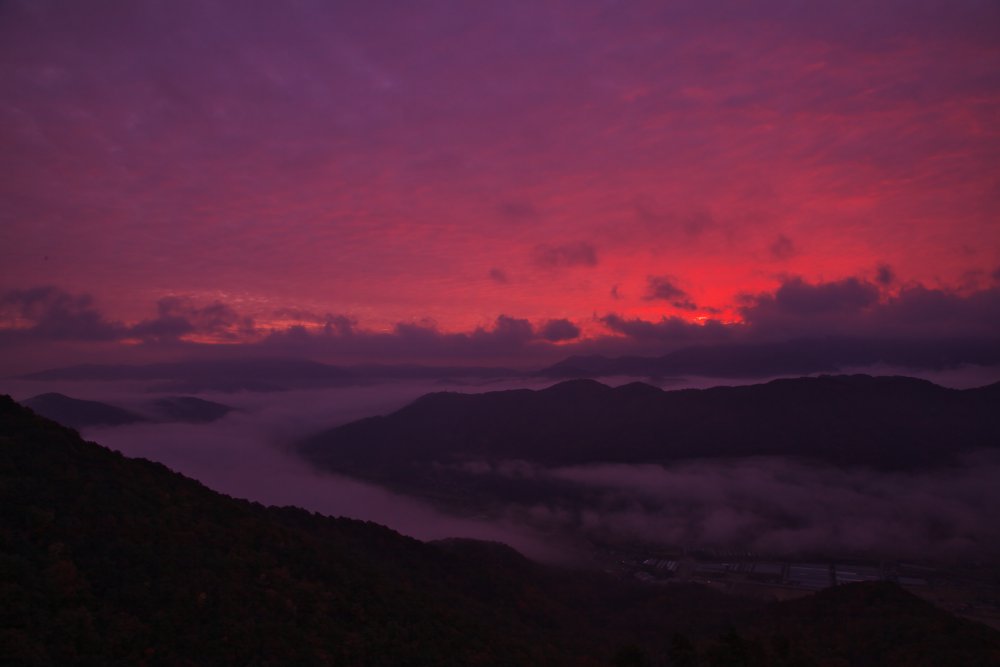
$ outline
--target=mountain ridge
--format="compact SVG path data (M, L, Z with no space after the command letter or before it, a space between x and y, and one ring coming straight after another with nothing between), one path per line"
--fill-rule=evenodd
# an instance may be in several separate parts
M948 614L890 584L854 584L810 598L805 606L765 605L696 586L642 587L595 574L558 570L529 561L504 545L465 540L422 543L373 523L325 517L295 508L266 507L219 494L154 462L132 459L80 438L77 433L34 414L7 397L0 398L0 586L5 602L0 613L0 662L27 665L182 664L427 665L617 665L688 658L720 666L737 654L750 667L779 664L820 665L826 656L861 657L889 667L935 665L957 655L968 665L988 665L1000 655L1000 633ZM853 641L858 610L867 608L878 599L877 615L866 615L864 642ZM893 638L904 635L912 645L901 656Z
M101 401L79 399L55 392L48 392L27 399L21 402L39 414L70 427L79 429L95 426L118 426L137 423L183 422L192 423L208 423L222 418L234 410L231 406L190 396L165 396L136 403L133 410Z
M664 463L677 460L731 456L789 456L842 465L865 465L883 469L905 469L945 465L963 451L1000 445L1000 383L970 390L947 389L924 380L895 376L854 375L774 380L764 384L667 391L637 382L613 388L590 379L566 381L541 390L520 389L474 394L438 392L425 395L392 414L360 420L319 433L300 442L298 448L309 461L337 470L339 460L373 464L411 452L444 463L466 460L527 460L549 465L570 465L595 462ZM365 474L357 465L352 469L338 468L343 472Z

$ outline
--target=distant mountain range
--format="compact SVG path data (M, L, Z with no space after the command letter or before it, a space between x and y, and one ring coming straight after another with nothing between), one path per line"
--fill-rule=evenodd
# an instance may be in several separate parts
M813 543L848 553L891 558L937 550L951 532L925 530L916 509L890 507L895 501L879 492L888 485L920 498L926 478L944 480L968 468L967 457L976 456L984 464L1000 455L1000 384L960 391L905 377L826 376L772 381L761 385L667 391L639 382L612 388L592 380L572 380L538 391L524 389L477 394L437 393L426 395L392 414L359 420L304 438L296 450L316 467L372 482L428 501L450 513L509 519L579 541L645 539L670 547L695 547L705 542L735 548L745 544L805 556ZM906 515L906 528L894 527L900 541L835 534L848 515L864 517L863 502L875 503L866 521L888 527ZM969 526L968 537L980 552L996 553L999 546L986 515L973 504L947 519ZM785 479L788 475L817 485L817 504L788 505L790 496L808 491ZM724 520L732 502L741 503L738 519ZM827 518L820 509L826 501L837 506Z
M1000 341L955 339L928 341L827 337L768 343L733 343L686 347L661 356L574 356L540 369L518 369L484 366L441 366L410 364L379 364L335 365L299 359L263 358L171 362L141 365L112 365L90 364L51 369L26 375L22 378L41 381L66 380L139 381L156 383L161 391L196 393L202 391L266 391L354 385L393 380L480 381L513 378L539 378L568 379L619 376L660 379L687 376L730 378L761 378L838 372L879 364L898 368L943 369L965 364L1000 366Z
M173 422L207 423L222 418L234 409L230 406L189 396L171 396L140 402L137 411L129 410L108 403L74 398L55 392L38 395L26 400L22 403L41 415L73 428L83 428L93 426L115 426L133 423L158 421Z
M257 391L261 392L363 384L385 380L461 380L467 378L485 379L520 376L524 374L509 369L488 367L447 367L406 364L392 365L371 364L346 367L299 359L241 359L221 361L186 361L139 365L117 365L87 364L53 369L24 375L22 379L41 381L93 381L140 381L156 383L158 388L165 391L197 392L206 391Z
M597 574L564 571L535 564L500 545L463 540L424 544L372 523L324 517L294 508L270 508L220 495L153 462L124 458L0 396L0 638L0 663L21 665L192 664L413 665L631 665L652 664L749 665L994 665L1000 658L1000 633L956 618L890 584L850 584L797 601L768 605L694 586L641 587Z
M917 341L829 337L756 344L736 343L687 347L661 356L649 357L636 356L608 357L599 355L571 357L538 371L538 375L554 378L592 378L614 376L647 377L668 377L692 375L711 377L749 378L783 375L797 376L819 373L835 373L848 369L880 364L902 368L943 369L965 363L983 365L1000 365L1000 341L980 340L951 340Z
M363 478L392 483L420 478L436 464L448 466L465 462L524 460L548 466L599 463L663 464L681 460L758 456L781 456L845 466L865 466L886 470L920 469L953 463L961 453L981 448L1000 448L1000 383L978 389L953 390L912 378L856 375L776 380L765 384L697 390L666 391L639 382L612 388L592 380L570 380L540 391L523 389L479 394L437 393L426 395L393 414L360 420L318 434L301 442L298 450L315 465Z

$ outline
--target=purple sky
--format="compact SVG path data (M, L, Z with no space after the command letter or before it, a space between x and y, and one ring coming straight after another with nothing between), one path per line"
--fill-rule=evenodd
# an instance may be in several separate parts
M580 352L653 353L692 343L782 339L806 335L997 338L1000 322L1000 8L995 2L593 2L172 2L90 1L0 3L0 366L0 371L98 359L146 360L198 353L217 345L334 360L397 360L527 364Z

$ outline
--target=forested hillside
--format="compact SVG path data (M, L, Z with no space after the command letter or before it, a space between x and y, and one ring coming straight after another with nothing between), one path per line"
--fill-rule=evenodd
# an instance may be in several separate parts
M463 541L424 544L374 524L320 516L292 508L270 508L220 495L153 462L126 458L30 412L5 397L0 399L0 600L0 663L25 665L108 664L374 665L835 664L830 657L864 654L879 664L943 664L941 657L963 655L964 664L988 664L1000 654L1000 640L994 632L948 615L892 587L880 589L878 615L864 617L863 626L887 639L852 646L857 609L871 593L863 586L815 598L812 607L767 606L694 587L643 588L594 574L564 571L532 563L502 545ZM920 651L895 651L893 637L919 642Z

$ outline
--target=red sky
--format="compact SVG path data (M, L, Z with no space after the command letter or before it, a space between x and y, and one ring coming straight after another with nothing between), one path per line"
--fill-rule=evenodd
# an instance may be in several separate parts
M391 336L408 323L439 334L495 331L498 316L522 320L538 335L550 320L569 320L548 339L623 335L606 317L657 323L672 317L738 322L784 285L872 287L874 299L851 302L886 331L875 310L893 302L903 311L921 288L953 301L986 300L941 325L940 333L980 335L996 324L1000 253L1000 9L994 2L503 2L98 2L8 2L0 5L0 210L0 329L67 346L78 341L256 340L291 326L351 321L352 330Z

